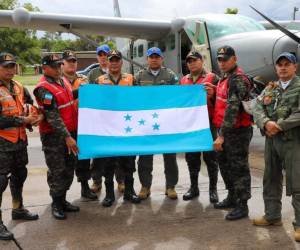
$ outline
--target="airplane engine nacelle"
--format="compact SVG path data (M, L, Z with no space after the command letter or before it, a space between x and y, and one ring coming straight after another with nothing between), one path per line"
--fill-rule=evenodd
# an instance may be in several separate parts
M19 8L15 9L12 15L12 18L15 24L18 25L22 26L26 25L30 22L31 18L31 16L29 12L24 8L20 7L22 8Z

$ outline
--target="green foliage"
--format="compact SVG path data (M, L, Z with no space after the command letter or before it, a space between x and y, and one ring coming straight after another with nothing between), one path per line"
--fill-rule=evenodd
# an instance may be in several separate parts
M11 10L15 8L17 4L17 0L1 0L0 3L0 9L2 9Z
M225 12L225 14L238 14L238 8L227 8Z

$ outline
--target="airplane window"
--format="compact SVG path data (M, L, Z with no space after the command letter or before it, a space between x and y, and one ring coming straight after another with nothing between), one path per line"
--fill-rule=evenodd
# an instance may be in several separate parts
M168 38L168 49L170 50L174 50L175 48L176 43L175 40L175 34L171 34Z
M154 47L155 45L155 43L153 42L148 42L148 49Z
M140 44L138 47L138 55L139 57L143 57L144 53L144 48L143 44Z
M166 50L166 45L164 41L160 41L159 43L158 41L158 46L161 50L163 52L167 51Z
M134 58L137 57L137 47L134 47L133 52L133 56Z

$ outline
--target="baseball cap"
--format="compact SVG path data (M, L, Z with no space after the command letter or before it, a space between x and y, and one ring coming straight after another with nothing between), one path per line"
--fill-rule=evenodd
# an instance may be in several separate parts
M147 55L148 57L154 54L156 54L162 57L162 53L160 49L157 47L151 47L153 48L149 48L147 51Z
M96 51L97 55L101 52L103 52L107 54L110 52L110 48L107 44L103 44L105 45L102 45L98 47L97 47Z
M190 59L201 59L202 61L202 56L199 52L195 51L190 51L186 57L186 61L188 61Z
M4 53L0 53L0 65L6 66L7 65L12 64L16 64L16 60L13 55L9 53L3 52Z
M297 63L297 59L295 55L291 53L287 52L285 52L281 54L277 57L276 61L276 65L278 63L280 59L285 58L291 62L291 63L295 64Z
M116 58L122 59L122 55L120 51L116 50L113 50L109 52L108 55L108 60L112 59L114 57L118 57Z
M73 52L69 50L65 51L64 51L62 55L62 59L66 60L70 60L72 59L77 60L77 58L74 52Z
M56 54L52 54L48 55L45 55L42 59L42 65L56 66L59 65L63 64L63 62L60 56Z
M233 48L230 46L224 46L220 48L217 51L217 58L222 58L226 60L228 60L230 57L235 56L235 52Z

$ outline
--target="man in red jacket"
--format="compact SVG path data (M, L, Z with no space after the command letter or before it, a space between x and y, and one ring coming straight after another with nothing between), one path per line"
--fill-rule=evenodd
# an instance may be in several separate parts
M190 73L185 76L181 79L180 84L184 85L201 84L205 84L208 94L207 102L209 114L211 132L215 140L216 138L216 128L213 126L212 121L214 109L214 104L215 100L214 95L215 89L219 79L214 73L206 72L203 66L203 59L201 54L195 51L192 51L187 55L186 60L187 66ZM193 152L191 153L186 153L185 156L189 171L191 184L190 188L183 196L183 200L190 200L194 198L199 196L198 179L200 169L201 165L201 152ZM208 152L203 152L203 157L206 164L209 178L209 194L210 202L214 203L218 202L217 186L218 174L218 164L216 158L216 154L213 150Z

